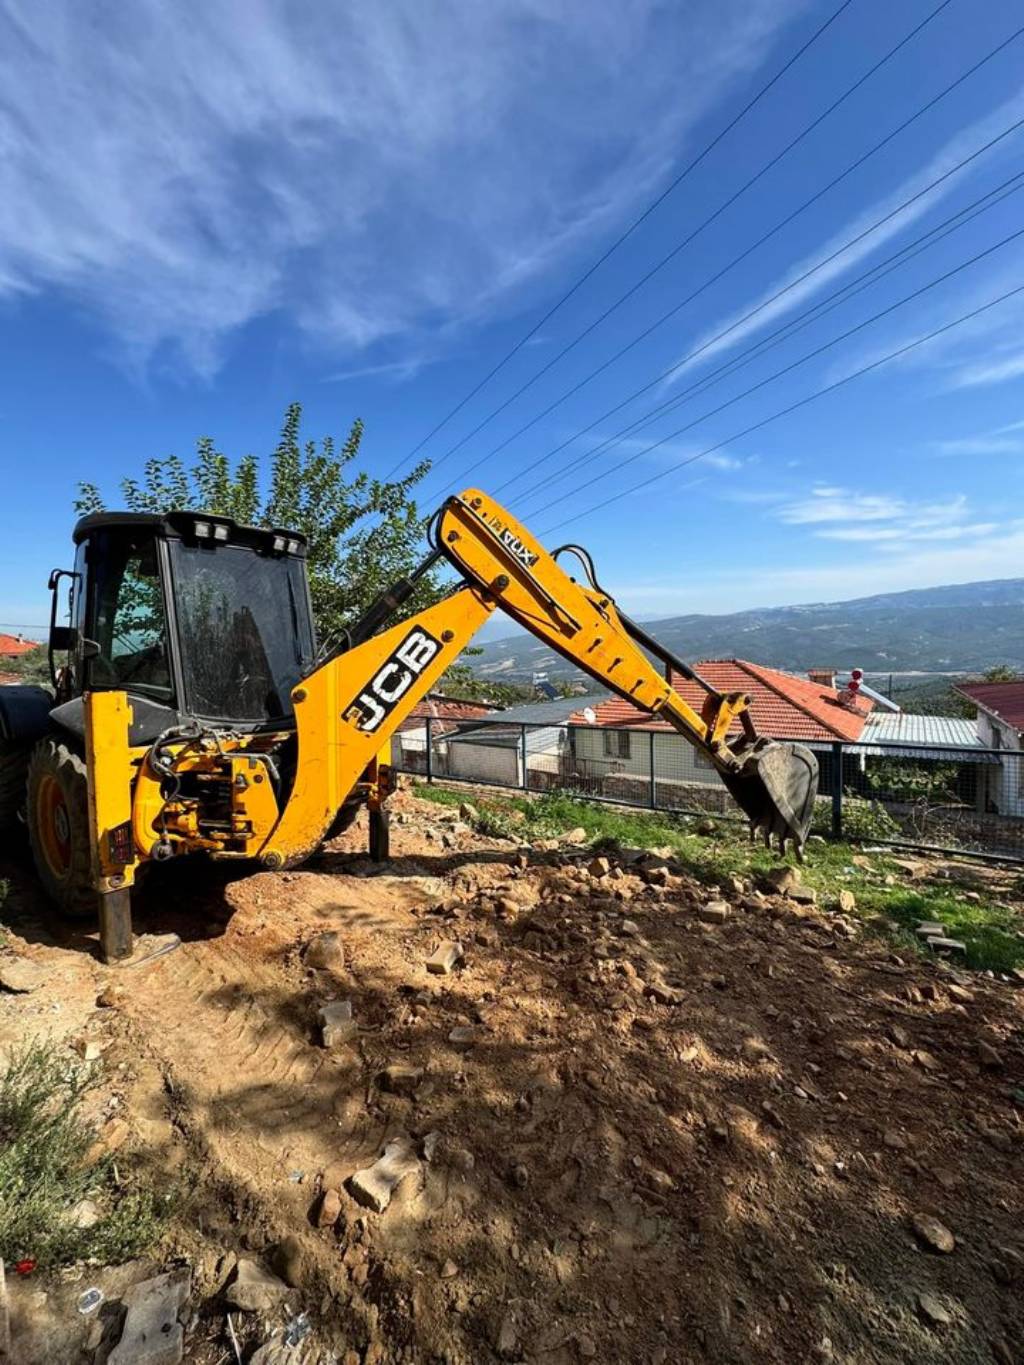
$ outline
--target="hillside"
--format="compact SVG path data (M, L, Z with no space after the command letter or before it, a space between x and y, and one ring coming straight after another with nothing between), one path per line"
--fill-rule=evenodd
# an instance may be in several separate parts
M665 645L689 661L705 658L742 657L772 666L800 670L818 666L859 667L876 673L901 672L948 673L979 671L1003 662L1024 669L1024 577L884 594L842 602L759 609L726 615L689 614L645 624ZM482 677L512 679L546 667L551 677L572 677L577 671L526 635L486 642L473 670Z

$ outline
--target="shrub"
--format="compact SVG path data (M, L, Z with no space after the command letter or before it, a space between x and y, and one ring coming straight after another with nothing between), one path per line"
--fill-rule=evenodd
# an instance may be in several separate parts
M82 1115L82 1101L94 1082L90 1069L69 1059L55 1044L31 1043L17 1050L0 1069L0 1256L9 1264L28 1259L44 1269L89 1257L116 1262L140 1253L158 1234L166 1206L150 1190L115 1190L111 1161L88 1164L86 1158L97 1134ZM74 1207L85 1198L94 1199L102 1214L92 1227L78 1227Z

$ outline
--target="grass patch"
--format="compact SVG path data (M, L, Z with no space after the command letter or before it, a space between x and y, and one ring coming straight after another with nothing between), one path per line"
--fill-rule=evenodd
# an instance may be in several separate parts
M732 876L755 877L778 865L777 855L749 842L741 822L711 817L635 811L558 794L529 796L483 795L435 785L419 785L415 794L442 806L456 807L469 800L479 813L479 832L529 841L555 836L580 826L594 847L668 848L693 876L711 886ZM895 860L897 854L870 854L868 867L854 861L865 857L855 845L817 841L807 844L803 880L818 891L820 903L829 907L843 888L855 894L858 917L868 922L887 921L900 947L923 951L913 931L923 918L944 923L950 936L965 942L969 967L1005 971L1024 965L1024 941L1017 932L1024 929L1024 917L1018 909L986 900L970 901L951 884L909 883L906 873ZM697 827L714 831L698 835Z
M82 1102L94 1082L91 1071L70 1059L53 1043L26 1044L0 1068L0 1255L8 1265L31 1259L43 1270L90 1257L104 1263L123 1261L142 1252L161 1233L168 1199L159 1200L151 1190L117 1188L110 1158L87 1166L86 1156L95 1139L95 1131L82 1115ZM78 1227L72 1211L84 1198L94 1201L102 1215L92 1227Z

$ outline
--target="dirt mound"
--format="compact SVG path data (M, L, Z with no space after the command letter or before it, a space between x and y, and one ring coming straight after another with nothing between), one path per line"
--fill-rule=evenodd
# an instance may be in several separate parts
M103 1011L110 1067L126 1061L124 1113L137 1154L186 1173L189 1190L167 1248L192 1264L200 1307L185 1358L209 1362L225 1356L223 1289L237 1257L254 1257L293 1288L289 1309L235 1319L251 1346L302 1308L315 1328L305 1345L310 1359L379 1362L771 1362L1014 1362L1021 1348L1024 1260L1019 1187L1023 1141L1021 995L1008 986L894 954L849 920L775 891L735 882L708 890L666 859L638 852L601 858L565 843L524 852L507 842L482 840L436 807L399 795L389 864L377 870L359 855L366 835L357 825L305 872L250 876L223 887L148 889L141 928L177 928L184 946L133 975L118 1009ZM103 977L79 951L43 942L28 951L61 970L64 997L95 992ZM324 1047L324 1005L339 1028Z

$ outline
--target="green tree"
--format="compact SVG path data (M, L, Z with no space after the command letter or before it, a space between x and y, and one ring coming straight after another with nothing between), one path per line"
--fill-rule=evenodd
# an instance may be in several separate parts
M288 407L279 440L265 467L254 454L243 455L236 463L217 449L211 437L200 438L194 460L188 464L175 454L148 460L141 479L126 476L119 485L124 506L130 511L161 512L178 509L230 516L242 524L284 528L302 533L308 541L310 583L314 614L321 639L325 639L359 616L388 585L414 567L424 555L424 520L411 493L430 468L428 460L420 463L403 479L393 482L372 478L365 470L355 471L365 428L358 418L339 447L330 435L318 441L301 439L302 406L295 402ZM104 509L104 501L96 484L81 483L75 505L80 515ZM407 608L416 611L440 598L438 579L427 576Z
M989 682L1013 682L1018 681L1020 674L1007 664L995 666L985 671L982 675L982 681Z

